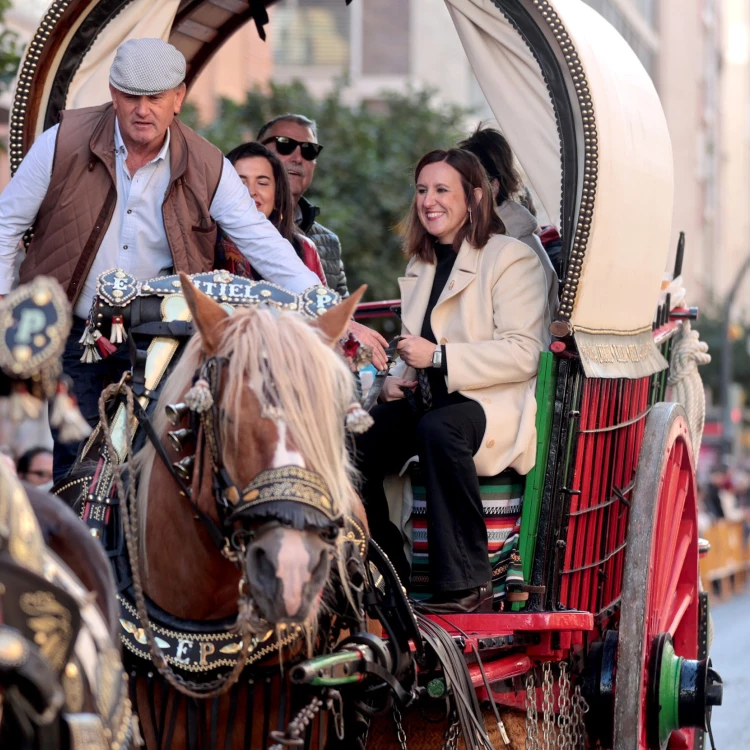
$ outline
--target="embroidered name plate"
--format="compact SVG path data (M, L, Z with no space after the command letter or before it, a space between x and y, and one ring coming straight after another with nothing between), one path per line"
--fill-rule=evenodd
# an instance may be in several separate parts
M340 302L340 295L324 286L315 286L298 295L268 281L254 281L222 270L192 275L190 279L196 288L219 303L227 303L233 306L267 304L280 309L303 312L311 317L317 317ZM126 307L135 297L157 296L164 297L181 294L181 281L177 275L164 276L139 282L131 275L120 269L110 269L99 275L97 282L97 295L106 304L116 308Z
M156 643L171 666L197 675L198 679L213 679L220 673L225 674L234 667L242 648L242 638L235 630L219 630L215 632L196 632L177 630L159 625L152 618L151 625ZM140 623L135 607L122 594L118 594L120 613L120 635L122 643L126 650L147 662L151 668L151 656L145 632ZM302 630L298 625L281 626L280 640L272 628L251 641L247 662L248 666L292 644L300 637Z

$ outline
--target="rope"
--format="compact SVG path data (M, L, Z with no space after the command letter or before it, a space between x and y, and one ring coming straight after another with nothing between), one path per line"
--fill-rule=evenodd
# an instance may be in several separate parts
M698 332L691 329L690 322L685 320L682 335L672 350L668 383L672 390L673 399L684 406L688 420L688 424L693 445L693 453L697 457L701 444L705 422L705 395L698 367L709 363L711 359L706 342L700 341Z
M120 505L127 548L131 564L133 585L138 615L149 645L152 661L163 678L179 692L189 697L202 700L220 696L228 692L237 682L248 661L248 656L253 640L249 612L244 612L241 605L238 623L242 638L242 649L236 663L228 676L203 684L186 680L173 671L155 640L148 614L142 583L138 545L138 521L134 478L131 476L126 493L122 477L122 467L129 464L132 452L132 430L128 428L134 423L134 392L124 381L108 386L101 394L98 405L100 422L105 439L109 462L119 469L115 474L116 489L121 500ZM127 431L125 460L118 468L118 454L113 444L110 426L105 410L108 400L124 392L126 399L126 419Z

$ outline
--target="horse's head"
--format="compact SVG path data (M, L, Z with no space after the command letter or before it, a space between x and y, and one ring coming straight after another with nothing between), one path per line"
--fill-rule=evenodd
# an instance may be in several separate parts
M155 422L163 441L169 428L161 416L169 403L183 402L190 407L171 414L180 429L179 438L195 448L190 489L192 500L228 541L223 552L243 567L249 591L260 615L270 623L305 621L314 615L337 552L342 518L359 502L351 482L352 469L346 445L345 416L355 398L354 379L346 364L331 348L343 334L364 288L311 323L305 323L299 314L260 308L239 310L232 314L195 288L186 276L181 276L183 290L197 330L161 397Z

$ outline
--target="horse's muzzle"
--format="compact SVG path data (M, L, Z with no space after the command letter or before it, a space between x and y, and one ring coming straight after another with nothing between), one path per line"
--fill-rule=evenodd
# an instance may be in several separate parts
M298 530L279 525L270 525L247 546L245 558L245 569L250 593L264 619L271 623L290 622L303 622L313 613L330 571L331 547L317 532Z

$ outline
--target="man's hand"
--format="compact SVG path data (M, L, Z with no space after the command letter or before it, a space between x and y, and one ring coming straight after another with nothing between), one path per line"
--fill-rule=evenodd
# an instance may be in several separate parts
M417 381L411 381L396 377L388 376L385 381L380 396L381 400L387 402L393 401L405 398L405 395L402 389L405 388L412 390L416 389Z
M397 345L397 349L402 359L408 365L417 369L424 369L432 366L432 358L436 348L435 344L421 337L412 335L404 335Z
M372 350L372 362L377 370L385 370L387 366L387 356L385 350L389 343L377 332L355 321L351 321L349 327L350 332L355 336L360 343L368 347Z

